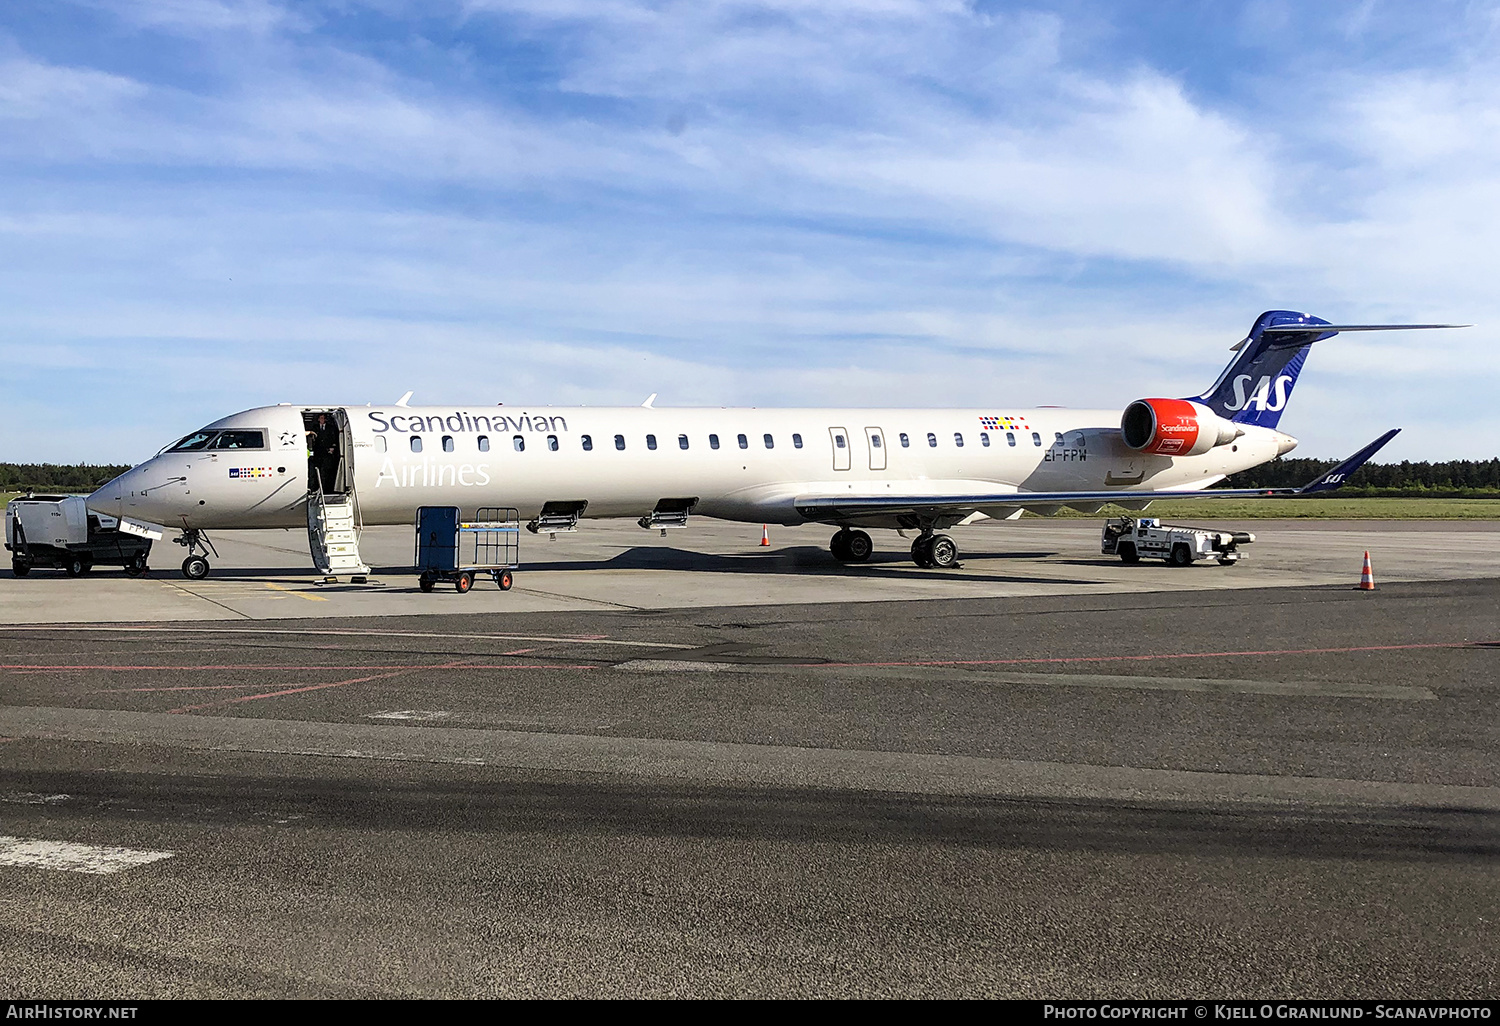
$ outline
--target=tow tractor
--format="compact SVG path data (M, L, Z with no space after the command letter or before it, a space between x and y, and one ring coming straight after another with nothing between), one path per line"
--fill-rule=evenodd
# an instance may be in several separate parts
M1187 566L1199 558L1216 558L1220 565L1231 566L1242 558L1237 546L1255 542L1253 533L1238 531L1216 531L1176 525L1165 525L1157 518L1138 518L1122 517L1106 522L1103 529L1100 551L1106 555L1118 555L1124 563L1136 563L1143 557L1161 558L1172 566Z
M5 546L12 554L12 570L17 577L25 577L34 567L58 567L74 578L86 574L96 565L119 565L132 577L145 572L153 538L161 535L138 525L87 511L84 497L73 495L28 495L10 501L5 508Z

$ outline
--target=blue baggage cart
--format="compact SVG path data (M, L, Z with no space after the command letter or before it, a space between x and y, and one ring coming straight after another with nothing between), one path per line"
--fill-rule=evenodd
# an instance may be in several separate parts
M502 591L511 589L514 570L518 568L520 522L516 508L483 507L478 509L472 521L463 521L459 506L424 506L418 508L416 516L416 568L419 574L419 587L424 592L431 592L438 581L451 582L460 594L470 591L478 574L489 573Z

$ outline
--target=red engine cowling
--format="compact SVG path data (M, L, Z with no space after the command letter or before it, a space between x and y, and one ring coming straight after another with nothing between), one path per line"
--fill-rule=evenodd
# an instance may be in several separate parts
M1170 456L1195 456L1232 441L1243 433L1233 424L1220 418L1205 406L1187 400L1155 398L1135 401L1126 408L1121 423L1122 438L1128 447L1145 453Z

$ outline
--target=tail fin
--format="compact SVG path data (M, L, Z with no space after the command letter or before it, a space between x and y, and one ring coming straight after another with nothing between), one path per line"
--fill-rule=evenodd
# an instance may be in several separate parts
M1192 399L1207 406L1221 417L1232 422L1270 428L1276 428L1312 344L1344 331L1372 331L1468 327L1456 324L1364 325L1336 325L1317 317L1290 311L1267 311L1257 319L1246 338L1232 348L1239 353L1210 390Z
M1331 337L1336 330L1320 330L1320 326L1334 327L1326 320L1290 311L1268 311L1258 317L1247 337L1235 347L1239 352L1212 388L1196 399L1225 419L1237 423L1276 428L1312 343Z

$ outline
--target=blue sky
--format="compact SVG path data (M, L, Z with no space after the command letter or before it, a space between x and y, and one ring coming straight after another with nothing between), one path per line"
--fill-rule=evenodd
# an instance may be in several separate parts
M1343 336L1316 349L1281 426L1302 439L1301 455L1342 456L1391 425L1407 428L1381 458L1489 458L1500 452L1500 289L1500 6L1485 3L1071 2L1066 3L550 0L330 0L6 0L0 21L0 460L135 462L193 427L242 408L274 402L387 402L414 388L417 402L631 405L658 391L658 405L1124 405L1138 396L1192 394L1210 384L1257 313L1283 307L1346 322L1463 320L1467 331Z

